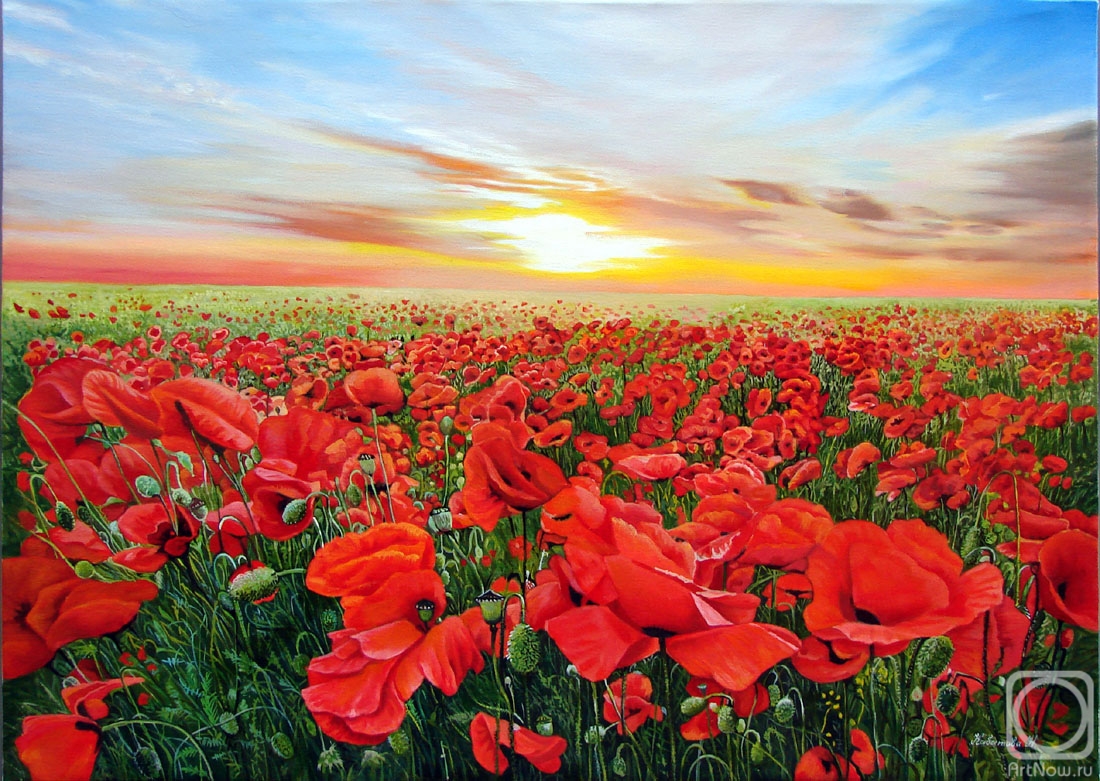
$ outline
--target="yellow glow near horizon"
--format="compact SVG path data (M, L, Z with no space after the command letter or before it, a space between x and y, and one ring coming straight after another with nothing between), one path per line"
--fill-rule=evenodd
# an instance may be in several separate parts
M525 266L532 270L556 273L590 273L623 266L613 261L629 261L653 256L652 250L670 242L647 237L623 235L610 226L594 225L579 217L558 213L543 213L530 216L520 216L497 220L467 220L459 223L462 227L482 232L495 243L512 247L523 256Z

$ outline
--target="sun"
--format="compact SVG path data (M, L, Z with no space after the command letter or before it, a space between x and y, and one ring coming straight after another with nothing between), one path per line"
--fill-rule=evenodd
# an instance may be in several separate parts
M578 273L591 273L622 266L630 261L653 256L652 250L670 242L653 238L622 235L614 228L592 224L579 217L558 213L516 217L504 220L470 220L462 223L463 227L478 231L496 244L512 247L522 255L525 264L529 269L561 274Z

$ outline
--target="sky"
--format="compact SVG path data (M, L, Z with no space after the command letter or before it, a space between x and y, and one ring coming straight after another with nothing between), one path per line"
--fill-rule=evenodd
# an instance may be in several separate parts
M3 3L3 279L16 280L225 285L262 284L806 296L1097 298L1097 6L1095 2L553 2L382 2L326 0L13 1Z

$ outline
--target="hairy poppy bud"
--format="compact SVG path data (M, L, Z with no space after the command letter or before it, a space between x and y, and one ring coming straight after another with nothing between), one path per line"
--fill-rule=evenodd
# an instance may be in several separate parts
M341 622L340 616L335 610L327 609L321 613L321 622L323 630L327 633L333 632L340 628Z
M385 763L386 759L385 755L373 749L365 749L361 756L361 766L365 768L376 769L380 767Z
M302 522L310 510L308 503L305 499L293 499L284 508L281 516L283 523L289 526L293 526Z
M348 505L353 507L357 506L361 503L363 496L362 490L353 482L348 488L345 494Z
M170 498L174 503L186 506L192 501L193 497L191 493L181 488L173 488L170 492Z
M269 597L276 592L278 585L278 575L271 567L262 566L254 569L244 571L231 578L227 590L231 597L242 603L252 602Z
M73 531L75 524L75 518L73 512L64 502L59 501L55 507L55 513L58 525L67 531Z
M954 646L951 640L945 636L938 636L927 639L921 646L916 659L917 670L919 674L927 678L937 678L946 671L954 652Z
M736 714L733 708L728 705L724 705L719 708L717 718L717 724L720 731L725 734L732 734L736 729Z
M682 715L689 717L694 717L703 711L706 707L706 702L705 698L692 696L685 699L681 702L680 707Z
M140 496L147 498L158 496L161 492L161 485L155 478L149 475L140 475L134 480L135 489Z
M344 768L344 763L335 744L322 751L318 757L317 770L322 773L342 772Z
M95 567L90 561L82 560L75 563L75 572L80 578L87 579L92 578L95 573Z
M611 762L612 772L619 777L624 777L627 775L628 767L625 759L618 752Z
M913 737L909 743L907 751L909 759L913 762L921 762L927 754L928 748L928 742L921 736Z
M520 673L529 673L535 670L541 661L540 639L536 631L529 625L525 623L519 623L513 629L508 639L508 659L514 669Z
M767 687L770 702L775 702L779 700L782 696L781 691L779 686L775 684L772 684Z
M411 741L409 736L404 730L399 730L391 734L388 739L389 744L396 755L401 756L408 754L411 750Z
M598 726L593 725L588 728L584 736L584 739L587 744L592 745L598 744L602 738L603 734L601 730Z
M760 742L754 742L750 749L750 759L753 764L758 765L762 764L766 757L765 751Z
M276 755L283 759L291 759L294 755L294 748L293 743L289 736L282 732L278 732L270 738L270 744Z
M789 697L784 697L776 702L775 709L775 717L776 721L782 724L786 724L791 722L795 716L796 710L793 700Z

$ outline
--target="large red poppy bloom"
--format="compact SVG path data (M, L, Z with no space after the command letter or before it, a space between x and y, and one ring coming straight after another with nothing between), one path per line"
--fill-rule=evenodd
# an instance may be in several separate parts
M61 690L62 697L72 714L25 716L21 735L14 741L20 760L31 774L32 781L86 781L91 778L98 755L101 737L101 731L96 721L108 716L108 709L102 698L121 687L144 682L140 677L128 676L124 678L78 684Z
M118 528L126 539L145 547L132 548L114 555L114 561L138 572L155 572L171 558L181 557L187 553L191 541L195 539L201 524L193 517L188 509L172 503L151 502L129 506L118 520Z
M473 429L474 446L467 452L464 462L465 483L462 492L467 516L479 526L490 532L502 516L540 507L568 485L560 467L551 458L517 448L509 430L494 423L481 423Z
M28 674L44 666L62 646L77 639L97 637L120 629L133 619L144 601L155 598L159 590L151 581L106 582L80 579L66 562L47 558L19 556L3 559L3 678L8 679Z
M249 505L252 519L258 532L271 539L279 541L289 540L302 532L312 522L314 499L311 495L314 488L312 484L293 476L294 463L286 461L269 461L259 464L242 478L242 486L251 500ZM295 500L305 500L306 509L297 516L284 513L290 505Z
M201 446L209 445L217 449L246 452L255 444L259 426L256 414L248 400L239 393L217 382L199 378L185 378L169 381L155 387L150 394L160 413L159 421L163 431L162 440L166 446L190 452Z
M83 404L87 413L106 425L123 427L132 435L145 439L152 439L161 436L158 407L149 395L128 385L114 372L103 370L92 370L82 380Z
M346 463L364 452L368 452L359 426L304 406L290 408L287 415L267 417L259 426L258 444L263 460L278 461L283 467L287 461L291 466L288 474L327 490L332 489L334 480L340 477Z
M898 653L914 638L936 636L968 623L1003 600L1003 580L999 569L984 562L964 572L962 559L950 548L945 536L918 520L897 520L885 529L867 521L853 520L837 524L810 554L806 573L813 586L814 598L804 611L805 626L821 640L846 640L872 647L878 655Z
M352 533L334 539L317 552L307 569L306 584L309 589L324 596L341 597L372 597L382 589L389 578L399 573L433 569L435 562L435 548L431 535L426 531L411 524L378 524L362 533Z
M1038 553L1039 572L1038 578L1040 605L1055 618L1094 632L1098 630L1098 606L1100 602L1098 595L1098 566L1097 562L1098 546L1096 536L1077 529L1069 529L1057 533L1044 542Z
M96 420L83 406L83 379L91 372L107 368L102 363L86 359L65 357L49 365L37 375L31 388L18 403L18 408L27 418L20 416L18 424L29 446L37 456L48 462L69 456L78 446L83 439L88 425Z
M561 767L561 755L568 745L565 739L559 736L544 736L502 718L496 718L482 711L476 715L470 725L470 735L475 759L486 771L499 775L509 768L509 761L499 747L506 747L528 760L535 767L543 773L556 773Z

